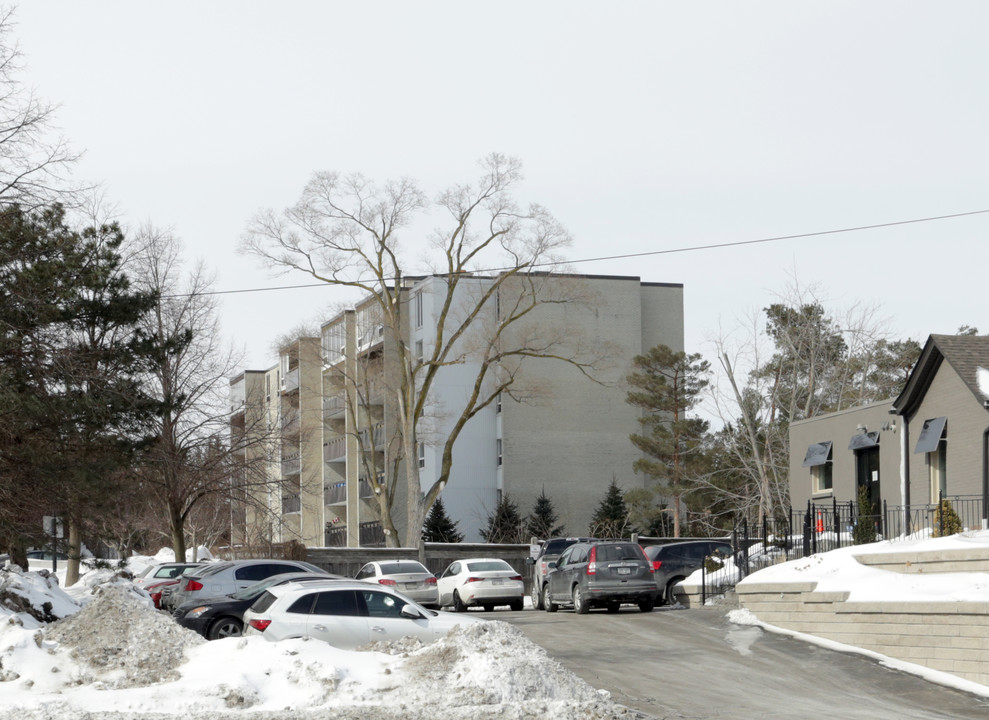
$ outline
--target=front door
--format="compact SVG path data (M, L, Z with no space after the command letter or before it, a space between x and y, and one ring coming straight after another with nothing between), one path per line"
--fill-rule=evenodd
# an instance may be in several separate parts
M881 516L881 493L879 459L879 447L875 446L861 450L856 453L857 475L857 488L866 487L870 508L869 514L878 521Z

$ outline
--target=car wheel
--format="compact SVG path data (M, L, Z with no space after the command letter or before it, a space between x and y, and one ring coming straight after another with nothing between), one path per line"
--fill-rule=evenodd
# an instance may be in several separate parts
M675 591L675 586L685 579L682 577L677 577L670 580L667 585L664 595L666 604L673 605L677 603Z
M543 596L543 591L539 583L533 582L530 593L533 608L539 610L544 609Z
M484 603L483 608L485 612L493 612L494 610L494 605L490 604L485 604Z
M606 607L607 613L615 613L619 612L620 608L620 602L609 602Z
M215 640L230 637L238 637L242 635L242 623L234 618L226 617L218 620L211 624L206 637L210 640Z
M455 612L467 612L467 605L463 603L458 591L455 590L453 594L453 606Z
M590 608L588 603L587 603L579 586L575 586L573 590L573 605L575 613L580 614L587 614Z
M521 599L510 602L510 609L513 611L519 611L523 610L524 606L524 601Z
M643 600L638 602L638 606L641 612L652 612L654 608L655 604L655 598L651 598L647 600Z
M543 601L544 609L548 612L553 613L557 611L559 606L551 600L550 587L547 583L544 587L543 596Z

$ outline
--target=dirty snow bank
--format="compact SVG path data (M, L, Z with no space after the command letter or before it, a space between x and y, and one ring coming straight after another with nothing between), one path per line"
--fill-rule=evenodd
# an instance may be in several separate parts
M342 651L319 641L295 640L271 643L258 636L207 642L154 609L145 593L111 572L80 585L78 600L34 573L0 572L3 583L21 589L20 597L32 607L51 603L52 616L60 614L64 619L48 623L13 608L0 608L0 716L29 720L64 718L239 718L261 720L268 718L450 720L454 718L631 720L639 715L612 702L606 692L595 690L556 662L509 623L485 622L459 626L444 639L425 646L409 638L397 643L377 643L357 651Z

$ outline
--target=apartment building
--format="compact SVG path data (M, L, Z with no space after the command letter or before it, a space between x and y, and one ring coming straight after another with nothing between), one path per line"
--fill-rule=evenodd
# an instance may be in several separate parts
M507 492L524 515L545 491L569 533L584 533L612 477L626 489L643 484L631 468L639 454L627 437L639 430L639 410L626 404L623 380L635 356L660 343L683 350L683 285L642 282L638 277L574 275L541 276L537 291L545 301L499 336L499 372L513 375L512 392L504 392L465 423L455 443L451 473L442 495L446 509L469 541L477 541L491 511ZM232 429L243 434L256 416L258 428L278 427L270 437L267 462L245 458L245 466L268 473L267 483L252 488L254 504L269 509L266 525L257 510L243 513L244 538L269 534L275 542L296 538L310 546L383 544L374 486L405 470L398 426L402 370L428 366L440 332L463 319L491 287L495 277L459 277L456 301L443 308L448 283L442 275L408 279L395 293L399 321L387 321L373 298L325 322L318 338L299 338L283 349L278 365L265 371L248 371L231 381ZM422 492L439 477L443 445L460 416L482 367L481 355L492 328L512 313L520 296L533 290L528 278L502 284L438 369L425 414L417 429L419 443L414 454ZM405 497L398 482L393 515L400 536L405 536ZM519 348L579 359L580 363L510 352Z

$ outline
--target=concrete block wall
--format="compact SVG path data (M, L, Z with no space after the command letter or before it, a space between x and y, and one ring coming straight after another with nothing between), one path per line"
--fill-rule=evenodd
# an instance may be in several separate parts
M824 638L869 650L894 658L955 675L982 684L989 685L989 602L848 602L848 593L816 592L816 582L760 583L751 580L735 588L739 606L749 610L760 620L771 625ZM899 572L959 572L961 567L984 573L983 564L989 562L988 552L979 550L963 550L939 553L874 555L864 555L857 558L863 564Z

